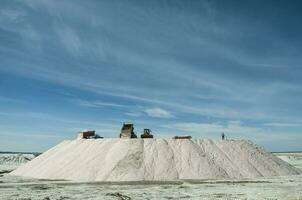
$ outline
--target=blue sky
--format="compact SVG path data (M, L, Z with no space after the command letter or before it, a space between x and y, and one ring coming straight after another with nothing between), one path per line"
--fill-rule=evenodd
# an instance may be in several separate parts
M139 1L117 1L113 0L91 1L66 0L62 1L44 0L2 0L0 10L0 150L21 151L43 151L65 139L75 138L77 132L84 129L93 129L105 137L118 137L122 122L135 122L136 131L140 134L144 128L151 128L156 136L166 138L181 134L189 134L196 138L219 138L221 132L225 132L228 138L249 139L271 151L302 150L302 87L302 70L301 66L302 38L301 14L302 5L300 1L225 1L217 0L187 1L169 0Z

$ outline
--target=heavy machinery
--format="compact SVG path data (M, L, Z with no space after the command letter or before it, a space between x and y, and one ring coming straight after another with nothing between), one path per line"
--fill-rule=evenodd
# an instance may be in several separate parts
M192 137L188 135L185 135L181 136L174 136L173 139L191 139Z
M144 133L142 135L141 133L141 138L153 138L153 134L152 136L151 131L150 129L144 129Z
M137 136L134 132L134 125L130 123L124 123L122 127L121 132L119 136L121 137L119 138L137 138Z
M101 139L104 138L100 136L94 133L96 132L93 130L83 130L85 131L80 131L78 135L78 139Z

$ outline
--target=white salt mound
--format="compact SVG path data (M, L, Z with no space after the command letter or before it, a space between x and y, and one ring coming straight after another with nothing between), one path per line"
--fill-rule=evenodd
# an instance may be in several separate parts
M237 179L301 174L301 171L295 168L286 162L265 151L249 141L238 140L180 139L78 139L70 141L64 141L31 161L15 170L10 174L43 179L61 179L79 181L174 181L188 179L200 180L201 179Z

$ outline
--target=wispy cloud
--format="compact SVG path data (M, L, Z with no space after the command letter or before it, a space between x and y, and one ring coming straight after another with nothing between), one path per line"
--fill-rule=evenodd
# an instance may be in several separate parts
M5 19L9 20L10 22L17 23L24 18L25 14L25 12L20 10L14 9L1 9L0 12L0 21L5 21Z
M77 105L87 107L96 107L94 108L103 107L127 107L127 105L119 104L111 102L95 101L90 101L78 99L74 100L71 100Z
M126 113L125 114L132 117L138 117L142 116L142 113L140 112L128 112Z
M161 120L177 125L179 131L205 130L209 133L214 131L255 132L266 134L256 129L273 129L277 131L288 129L300 129L298 125L301 120L301 73L299 56L301 51L300 24L299 17L293 18L290 12L281 16L275 16L267 5L262 5L263 21L252 18L253 9L248 10L243 3L219 5L214 1L184 1L180 2L157 0L151 2L123 1L118 3L111 1L79 1L75 3L69 0L57 2L46 0L37 1L33 0L13 1L1 3L0 14L0 57L1 63L0 72L5 72L4 78L0 77L0 86L20 96L20 101L25 96L21 79L31 82L41 87L28 87L28 92L35 97L24 110L34 108L41 110L33 105L41 105L45 113L57 112L56 116L25 112L23 116L35 119L43 119L46 127L48 121L75 125L111 129L104 124L131 119L157 126L162 126ZM10 108L3 104L3 110L15 110L5 116L22 120L22 114L17 112L18 105ZM14 104L3 91L1 102ZM56 94L41 94L44 87L51 90L57 90ZM89 112L91 121L77 117ZM283 8L282 3L274 3L276 9ZM45 96L49 96L49 101L40 101ZM208 123L196 123L197 118ZM73 91L63 95L60 91ZM100 108L109 111L100 113ZM114 120L108 119L108 112ZM287 21L292 23L288 29ZM61 116L68 113L69 118ZM237 14L231 16L228 11ZM239 119L239 124L232 122ZM279 24L270 22L278 20ZM100 125L97 120L105 123ZM287 35L293 36L288 40Z
M240 122L236 121L230 121L226 123L219 122L209 123L195 123L191 122L187 123L177 123L173 124L165 125L163 127L171 129L179 130L184 131L189 133L209 135L218 135L222 133L223 132L233 134L238 134L243 135L248 133L251 134L259 133L262 129L260 128L243 125Z
M4 96L0 96L0 101L7 102L20 103L24 103L24 101L18 99L6 97Z
M109 128L115 127L119 127L119 125L115 123L114 124L107 121L106 123L98 122L100 121L96 121L90 120L92 121L87 120L83 120L71 118L62 118L62 117L58 115L54 115L40 112L0 112L0 116L10 117L14 117L16 119L20 118L19 120L23 118L30 119L28 118L32 118L33 119L32 122L35 122L34 118L35 119L39 119L46 122L53 121L62 123L67 125L68 124L78 125L82 125L86 127L107 127L105 128L111 127Z
M288 123L272 122L271 123L267 123L263 124L266 126L275 127L301 127L302 125L301 123Z
M170 118L174 117L174 115L168 111L161 108L149 108L145 110L145 112L148 116L158 118Z
M28 134L12 132L3 132L5 133L0 133L1 136L10 137L22 137L34 139L53 139L51 138L56 139L71 139L67 136L62 135L47 133L32 133Z
M37 112L0 112L0 115L5 116L18 117L22 117L37 118L49 118L49 115L45 113Z
M59 38L63 45L68 51L71 55L76 56L77 56L79 52L82 47L83 46L81 41L79 37L76 32L69 27L65 27L67 26L63 27L57 28L57 31Z

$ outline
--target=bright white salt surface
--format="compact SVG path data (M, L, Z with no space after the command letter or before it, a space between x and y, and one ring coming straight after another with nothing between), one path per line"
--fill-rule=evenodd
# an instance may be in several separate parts
M22 155L24 154L1 154L0 159L0 173L4 171L10 171L16 168L22 164L23 164L34 158L34 155L30 154Z
M24 165L15 170L10 174L29 177L47 179L61 179L79 181L173 181L188 179L200 180L203 179L236 179L277 176L290 175L295 175L302 172L280 159L258 147L254 144L248 141L242 140L219 140L199 139L195 140L183 139L76 139L78 140L65 141L56 146Z

